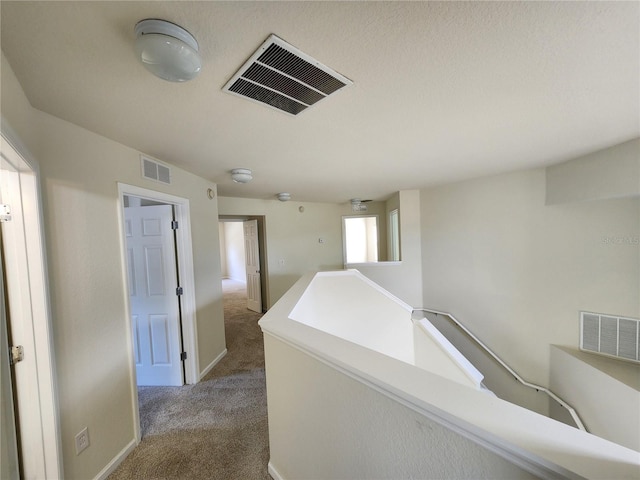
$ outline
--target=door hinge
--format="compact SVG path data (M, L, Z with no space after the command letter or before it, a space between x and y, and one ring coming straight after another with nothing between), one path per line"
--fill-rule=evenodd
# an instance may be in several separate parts
M9 205L7 204L1 204L0 207L0 222L8 222L12 220L11 213L11 209Z
M13 346L11 347L10 348L10 365L13 365L17 363L22 361L24 358L24 351L23 346Z
M180 357L181 361L185 361L187 358L187 352L181 352Z
M173 219L171 223L171 227L173 230L177 230L179 228L178 221L174 220Z
M181 287L177 287L176 290L176 295L181 296L179 295L183 295L183 288Z

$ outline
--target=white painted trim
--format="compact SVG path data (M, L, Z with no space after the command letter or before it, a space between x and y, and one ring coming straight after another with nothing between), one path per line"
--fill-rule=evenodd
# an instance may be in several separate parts
M273 465L271 461L269 461L268 464L268 472L274 480L284 480L284 478L277 470Z
M133 438L125 447L125 448L118 453L98 474L93 480L103 480L107 478L125 459L137 446L140 442L139 439Z
M42 453L42 458L37 460L39 475L49 479L63 478L63 474L59 407L52 333L51 312L44 230L39 165L3 117L1 123L1 141L11 147L18 155L23 163L21 170L25 168L33 175L32 181L23 183L20 201L24 208L24 233L26 240L23 245L25 255L28 260L28 289L30 296L30 322L29 329L35 357L35 371L31 381L33 391L37 393L37 401L29 403L32 407L25 416L38 419L37 426L34 430L21 431L22 440ZM31 201L23 202L24 197Z
M5 140L16 150L29 166L36 174L39 180L40 171L38 162L28 148L24 144L19 137L11 127L5 117L1 115L0 120L0 131Z
M220 361L227 353L229 351L225 348L204 370L200 373L199 380L201 380L214 368L216 364L220 362Z
M196 315L197 308L195 296L195 282L190 217L189 200L183 199L185 203L173 204L177 206L175 214L180 226L177 232L177 248L180 282L184 290L182 298L182 330L184 346L188 353L188 357L185 363L185 384L195 384L199 382L199 362L197 326Z

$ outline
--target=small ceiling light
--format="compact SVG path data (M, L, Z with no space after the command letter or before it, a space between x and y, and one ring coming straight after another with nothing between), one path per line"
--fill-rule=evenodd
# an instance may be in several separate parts
M187 31L178 25L160 19L146 19L137 23L135 27L136 41L135 50L145 68L158 77L173 82L182 82L190 80L196 77L200 71L202 66L196 39Z
M367 205L364 204L371 201L372 200L363 200L359 198L353 198L350 200L352 211L355 212L365 212L368 210Z
M231 170L231 177L235 183L247 183L251 181L253 177L252 178L252 173L250 169L239 168Z
M291 194L290 193L282 192L283 193L278 193L277 196L278 200L282 202L285 202L291 199Z

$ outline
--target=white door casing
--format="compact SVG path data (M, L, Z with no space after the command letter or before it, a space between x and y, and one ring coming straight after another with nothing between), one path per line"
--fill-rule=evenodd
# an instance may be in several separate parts
M259 251L258 230L257 220L251 220L243 222L244 231L245 251L247 286L247 308L258 313L262 313L261 286L260 259Z
M59 421L48 294L47 276L37 164L17 139L9 127L3 121L0 142L0 203L10 205L11 220L1 223L6 279L7 305L13 345L22 345L24 349L24 360L15 365L16 408L21 413L18 420L20 435L20 449L25 479L45 478L49 479L62 478L62 468Z
M16 432L16 422L13 398L13 387L11 377L9 354L11 343L8 338L7 327L7 318L5 308L4 283L4 269L0 258L0 479L15 479L19 478L18 448Z
M181 354L179 300L176 290L178 286L176 266L174 237L171 225L173 218L172 207L168 205L125 208L125 237L126 235L132 334L138 386L146 386L150 385L175 386L183 385Z

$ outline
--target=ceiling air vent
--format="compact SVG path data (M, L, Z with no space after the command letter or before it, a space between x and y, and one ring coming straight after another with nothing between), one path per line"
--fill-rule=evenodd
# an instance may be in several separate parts
M346 86L350 86L353 82L287 43L275 35L271 35L229 81L223 88L223 91L272 107L290 114L296 115Z
M142 176L145 178L166 184L171 184L171 171L169 167L160 163L157 161L141 155Z
M586 312L580 312L580 349L591 352L637 362L640 362L640 320L610 315Z

